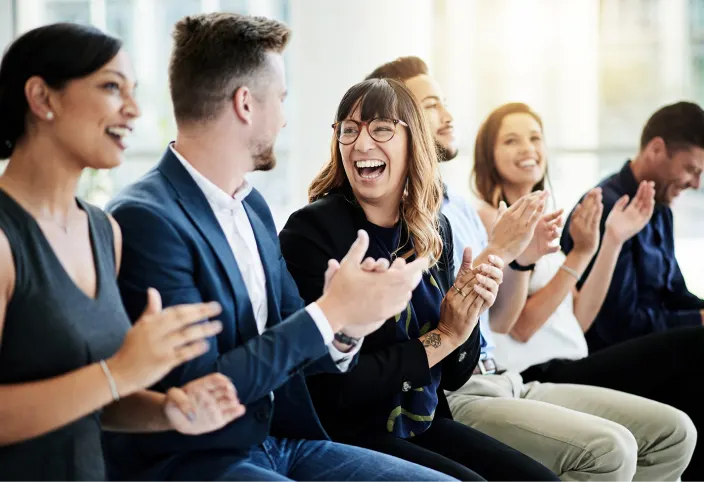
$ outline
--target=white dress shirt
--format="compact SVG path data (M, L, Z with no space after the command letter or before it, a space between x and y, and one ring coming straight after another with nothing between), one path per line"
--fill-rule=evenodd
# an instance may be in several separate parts
M205 195L229 243L242 276L250 299L259 334L266 330L268 311L266 287L266 278L252 227L242 202L252 190L252 186L245 180L233 197L227 194L197 171L171 144L170 148ZM316 303L312 303L305 308L317 326L333 360L341 371L347 371L349 364L361 346L361 341L351 351L344 353L340 351L332 344L334 333L325 315Z

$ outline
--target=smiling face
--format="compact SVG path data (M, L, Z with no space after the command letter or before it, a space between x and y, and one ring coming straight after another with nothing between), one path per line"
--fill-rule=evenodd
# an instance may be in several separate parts
M356 198L362 203L375 204L388 200L397 205L402 197L408 172L408 137L407 128L399 123L394 124L393 119L379 119L370 123L371 119L364 119L368 122L362 126L362 108L358 105L347 119L343 120L340 126L342 141L346 142L344 137L358 135L357 139L352 143L339 145L343 167ZM382 142L376 139L384 139L393 134L389 140ZM344 120L354 120L360 124L349 123Z
M424 112L438 149L441 154L440 161L446 161L455 158L459 152L454 132L453 118L447 107L444 94L438 82L432 77L426 74L421 74L409 79L404 82L421 106Z
M127 136L132 132L134 120L140 115L134 96L135 80L131 64L126 53L121 50L118 54L98 70L85 77L70 81L62 89L52 92L51 105L55 114L53 121L49 124L49 134L53 137L56 144L70 153L84 167L99 169L107 169L117 166L122 162L127 143Z
M669 150L662 138L657 137L648 143L643 152L652 165L652 179L655 183L656 192L655 197L656 201L669 206L685 189L698 189L700 185L700 180L704 166L704 149L694 146L683 146Z
M496 167L503 183L519 186L529 185L531 189L545 176L546 166L546 153L543 141L543 134L540 125L534 117L527 113L513 113L505 116L501 122L494 148L494 156Z

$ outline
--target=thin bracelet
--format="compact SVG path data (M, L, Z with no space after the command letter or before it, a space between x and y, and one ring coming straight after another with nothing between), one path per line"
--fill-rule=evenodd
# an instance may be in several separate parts
M571 275L579 281L581 277L580 276L575 270L563 264L559 268Z
M99 363L108 381L113 399L113 401L118 401L120 398L115 381L105 361L101 360Z

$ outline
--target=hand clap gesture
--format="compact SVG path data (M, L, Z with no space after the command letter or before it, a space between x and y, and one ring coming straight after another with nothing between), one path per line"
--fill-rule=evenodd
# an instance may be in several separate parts
M593 188L575 208L573 212L569 228L569 233L574 243L574 250L580 253L586 254L591 256L596 253L599 244L600 232L599 226L603 210L602 197L602 193L600 188Z
M182 434L196 435L218 430L245 413L245 407L238 400L235 388L230 379L219 373L214 373L193 381L180 388L172 388L167 392L164 407L164 412L173 428Z
M472 253L471 248L465 248L463 255L463 261L455 282L442 301L439 326L438 327L441 331L447 334L459 344L464 343L472 333L480 315L493 305L500 285L503 279L503 261L497 256L489 256L490 264L482 264L476 268L472 268Z
M640 183L637 193L629 205L629 196L625 195L617 201L607 218L605 227L606 233L613 237L618 243L622 244L640 231L649 221L653 213L655 203L654 198L655 193L654 182L650 181L644 181Z

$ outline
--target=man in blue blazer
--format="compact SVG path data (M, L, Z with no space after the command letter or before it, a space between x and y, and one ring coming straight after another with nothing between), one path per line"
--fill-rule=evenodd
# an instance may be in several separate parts
M391 266L362 260L369 241L363 232L339 265L332 261L324 296L305 308L281 255L274 222L264 198L243 179L246 172L274 167L273 144L285 122L281 103L286 94L282 53L290 33L285 25L268 19L218 13L184 18L175 26L175 43L170 66L170 85L178 131L176 143L169 145L157 167L119 194L108 207L123 231L123 256L119 282L124 304L134 321L145 307L147 287L157 288L165 306L208 300L221 303L223 331L210 341L209 352L173 371L155 387L163 391L209 373L220 372L232 378L247 414L214 434L192 437L172 433L105 435L111 478L227 480L445 480L445 475L389 456L330 442L318 419L306 387L304 375L320 372L341 372L351 368L364 335L404 308L427 265L427 260Z

